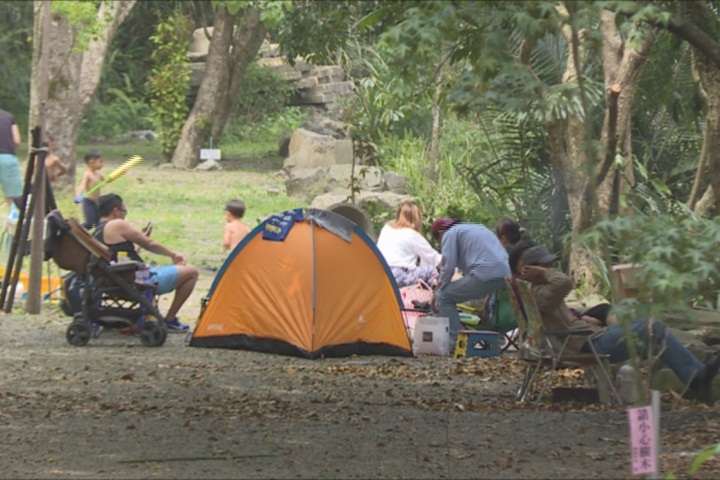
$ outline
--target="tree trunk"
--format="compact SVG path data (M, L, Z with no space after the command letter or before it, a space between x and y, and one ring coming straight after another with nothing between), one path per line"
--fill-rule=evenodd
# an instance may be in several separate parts
M432 184L437 181L437 161L439 152L440 138L441 112L440 98L442 91L442 85L438 82L435 87L433 94L432 115L432 128L431 141L428 156L428 176Z
M712 185L709 185L704 194L696 204L694 210L698 215L705 217L709 217L717 210L714 203L715 195L713 190Z
M583 279L593 280L590 259L583 250L577 247L577 239L588 223L590 212L587 211L588 201L582 198L585 194L589 167L585 145L588 131L582 119L576 115L571 115L565 120L556 120L545 125L554 163L560 174L567 194L571 225L571 232L572 246L570 255L569 272L576 281ZM576 45L577 49L573 52L573 35L570 27L566 25L562 31L571 52L568 56L566 68L562 78L563 83L575 81L578 75L576 60L582 64L585 53L581 45ZM562 15L568 16L567 9L562 5L557 5L558 12Z
M74 183L76 170L76 152L77 138L81 122L99 84L108 47L120 26L135 5L136 0L107 1L102 3L97 13L97 21L106 24L98 39L89 43L87 50L75 51L77 36L77 26L70 25L67 19L54 12L51 31L43 32L38 19L42 17L43 1L35 0L35 15L32 76L31 82L30 113L28 125L30 129L37 123L40 109L38 92L39 42L45 32L49 35L53 51L50 58L49 75L48 101L45 107L46 123L46 130L52 133L56 142L55 152L63 161L67 162L69 170L65 181L69 184Z
M579 235L594 223L596 215L605 218L610 214L610 208L619 193L618 176L611 166L617 152L626 159L624 166L627 178L632 183L631 140L630 134L632 100L648 53L653 43L650 37L633 50L622 39L615 25L613 12L602 12L601 29L603 36L603 65L606 88L606 109L601 140L606 149L605 155L597 160L589 157L585 146L588 132L581 119L576 116L569 117L566 122L558 121L546 125L551 149L556 166L560 169L567 193L572 227L572 246L569 265L569 270L575 281L583 283L587 292L596 292L600 286L590 254L579 247L577 240ZM567 82L575 80L578 76L575 55L570 54L562 81ZM562 32L571 50L575 40L569 27L565 27ZM582 63L585 51L577 44L577 62ZM565 8L559 5L558 10L561 14L567 15ZM628 180L621 182L622 188L629 188Z
M218 10L215 16L213 33L206 62L205 75L199 89L195 103L185 124L172 159L173 165L177 168L193 168L199 163L199 150L206 145L210 137L219 138L229 117L246 69L258 53L267 31L260 18L260 11L251 7L235 15L230 14L224 6ZM232 29L238 23L235 36Z
M698 44L693 44L696 48L693 52L693 64L706 105L706 114L703 144L700 162L706 162L709 175L711 190L714 195L714 204L716 208L720 203L720 64L705 50L698 50ZM706 2L688 2L684 6L688 17L694 26L702 31L717 37L719 27L714 15L710 10ZM720 48L716 42L715 51Z
M705 126L703 149L707 146L707 163L711 185L714 193L714 202L716 206L720 204L720 69L714 63L705 61L698 56L698 69L700 76L700 82L707 98L707 108Z
M437 180L438 173L437 168L437 162L439 153L441 122L441 114L442 82L446 59L446 55L444 53L439 56L439 60L433 80L435 85L432 100L432 114L431 141L428 156L428 176L431 181L429 185L434 184Z
M601 16L601 30L603 34L603 64L608 105L601 135L601 142L606 148L606 153L594 180L597 187L597 213L599 218L606 219L613 213L628 215L633 212L623 211L619 203L619 196L629 191L634 183L631 130L632 102L639 83L641 74L656 38L654 34L647 35L632 49L623 41L617 28L614 13L604 10ZM611 167L617 154L623 158L622 170L616 170ZM611 212L613 205L617 205L618 212Z

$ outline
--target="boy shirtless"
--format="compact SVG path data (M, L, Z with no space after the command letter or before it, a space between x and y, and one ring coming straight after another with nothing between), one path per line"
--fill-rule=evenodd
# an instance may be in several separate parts
M245 203L241 200L232 200L227 203L225 208L226 214L226 224L224 229L223 246L222 244L223 251L232 250L250 232L250 228L243 224L241 220L245 213Z
M86 169L77 188L76 197L80 196L104 180L104 176L99 171L103 166L103 159L102 154L98 151L93 149L88 151L85 156ZM89 230L98 223L99 219L97 201L101 193L100 189L98 189L82 198L82 208L85 221L82 226Z
M53 151L55 147L55 142L53 136L48 132L46 132L44 144L49 150L45 160L47 175L51 182L55 182L60 177L64 175L68 172L68 168Z

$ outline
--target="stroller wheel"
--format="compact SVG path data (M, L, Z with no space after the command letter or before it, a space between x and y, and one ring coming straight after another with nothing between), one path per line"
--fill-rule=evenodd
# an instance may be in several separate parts
M91 336L91 331L89 326L86 322L78 321L73 321L68 327L66 331L66 339L71 345L79 347L87 345Z
M167 329L156 321L152 320L144 322L140 335L141 342L144 346L153 347L161 346L165 343L167 336Z

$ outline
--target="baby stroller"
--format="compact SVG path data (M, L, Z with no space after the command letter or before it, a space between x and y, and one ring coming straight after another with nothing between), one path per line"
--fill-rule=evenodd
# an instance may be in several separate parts
M96 239L73 218L64 219L58 210L53 210L47 217L47 233L45 243L45 260L52 258L59 267L77 274L76 280L83 286L80 296L79 311L65 310L73 315L73 320L66 330L66 340L73 346L86 346L92 337L96 337L105 330L135 327L144 346L162 346L166 340L167 334L164 318L156 307L154 284L136 281L136 271L145 267L141 262L110 263L110 249ZM67 292L63 293L67 302Z

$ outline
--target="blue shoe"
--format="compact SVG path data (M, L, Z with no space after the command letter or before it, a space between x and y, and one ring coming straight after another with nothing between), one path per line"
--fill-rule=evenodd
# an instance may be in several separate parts
M183 324L180 323L177 317L170 321L166 321L166 326L169 333L185 333L189 331L189 325Z

